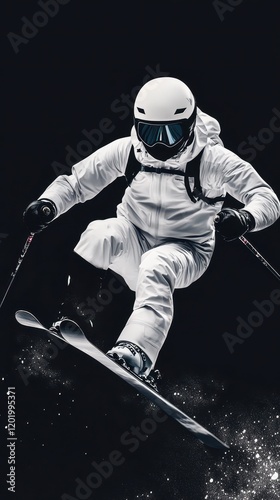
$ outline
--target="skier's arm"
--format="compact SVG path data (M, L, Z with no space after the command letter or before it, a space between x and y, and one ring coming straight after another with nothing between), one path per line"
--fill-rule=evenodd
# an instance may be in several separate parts
M65 212L78 203L82 203L93 198L102 190L119 176L124 175L125 170L131 145L130 138L128 137L117 140L98 150L94 153L72 167L72 171L71 175L62 175L56 178L39 198L31 203L25 210L23 215L24 221L31 232L39 232L46 227L52 220Z
M73 166L71 175L62 175L58 177L51 184L42 194L38 199L49 199L55 204L57 211L56 217L67 211L73 206L78 203L83 203L93 198L118 177L123 175L130 148L130 138L123 138L115 141L101 148L89 156Z
M228 150L224 150L224 157L223 162L220 167L222 170L222 180L225 191L244 205L244 209L253 216L254 222L254 227L250 230L255 231L259 231L273 224L280 217L280 203L278 198L274 191L268 184L256 171L253 166Z

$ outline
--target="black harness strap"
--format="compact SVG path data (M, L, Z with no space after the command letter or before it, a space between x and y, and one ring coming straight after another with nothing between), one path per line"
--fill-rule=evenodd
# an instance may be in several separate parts
M170 174L175 174L183 176L185 176L185 173L181 171L175 169L159 168L148 166L141 165L140 170L140 171L151 172L159 174L163 173Z
M198 201L198 195L202 193L202 189L200 183L199 175L200 165L201 158L204 150L202 150L193 160L186 165L186 167L184 177L185 186L188 194L192 202L195 203ZM190 178L194 178L194 189L195 190L191 191L190 182Z
M226 196L220 196L213 198L208 197L203 194L202 189L200 182L200 166L201 160L204 150L203 148L200 153L192 160L186 165L184 181L185 181L185 186L188 194L191 200L195 203L199 200L203 201L210 205L214 205L216 203L220 201L224 201ZM191 192L190 182L190 178L194 178L194 188Z
M195 203L199 200L202 200L208 204L213 205L220 201L224 201L226 197L222 196L213 198L207 197L203 194L200 182L200 165L201 159L204 149L191 161L186 166L185 172L180 171L175 169L159 168L141 165L136 158L134 152L134 148L132 145L129 155L125 175L128 184L129 186L139 171L151 172L159 174L163 173L184 176L184 181L187 192L192 202ZM194 188L192 192L190 185L190 178L194 178Z
M137 159L136 159L133 146L131 146L126 168L125 173L125 177L128 185L130 186L134 178L140 170L141 169L141 165Z

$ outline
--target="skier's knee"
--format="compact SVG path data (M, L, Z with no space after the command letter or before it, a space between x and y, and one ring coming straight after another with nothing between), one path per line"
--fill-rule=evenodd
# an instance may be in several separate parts
M113 249L118 246L119 246L121 238L120 237L120 233L117 227L113 224L108 221L95 221L90 224L91 237L93 242L97 246L101 245L100 244L108 246Z
M150 251L143 255L140 267L140 271L145 274L146 277L160 282L161 283L165 282L169 285L171 285L172 277L174 273L168 264L165 257L159 254L154 253Z

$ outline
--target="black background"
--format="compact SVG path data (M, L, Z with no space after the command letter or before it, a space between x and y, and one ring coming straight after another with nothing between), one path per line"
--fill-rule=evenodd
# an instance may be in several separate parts
M250 427L252 434L269 440L277 464L277 440L265 426L278 399L279 379L279 305L243 343L234 346L234 353L230 353L222 336L225 331L236 335L238 315L245 320L255 308L253 301L267 300L273 290L280 288L277 280L239 241L227 244L218 238L215 254L205 275L188 289L175 292L175 317L167 340L159 356L159 367L164 376L161 392L180 406L185 399L185 410L233 446L230 481L222 482L219 476L221 456L212 453L168 419L133 453L120 442L122 434L152 415L152 408L128 387L85 356L69 348L62 350L41 368L39 357L47 358L45 335L18 325L13 317L16 309L29 309L47 323L51 322L67 270L67 260L82 231L92 219L112 217L125 185L120 181L111 185L92 201L75 207L34 238L1 310L2 426L1 430L4 498L59 500L65 492L75 498L76 478L84 480L93 469L90 462L107 460L111 450L119 450L126 459L92 494L84 492L84 498L131 500L138 498L185 500L247 498L280 498L279 489L267 493L241 493L240 476L234 474L242 462L238 445L244 422ZM75 149L84 138L82 130L100 129L100 121L106 117L112 121L112 132L103 134L98 147L130 133L132 122L131 105L122 103L122 111L115 111L111 104L127 95L132 103L137 89L151 71L180 78L192 88L200 108L220 121L225 146L238 154L240 144L270 125L274 108L279 109L279 5L274 1L256 2L245 0L219 16L214 3L191 1L121 3L69 1L35 36L15 52L7 36L11 32L21 35L23 15L30 20L41 9L37 2L12 1L3 18L2 99L1 240L0 248L1 296L5 292L28 233L22 221L22 211L56 178L53 161L66 165L66 146ZM6 391L9 386L16 386L17 416L16 495L7 492L5 477L7 471L6 430L7 412ZM126 290L112 302L96 340L104 350L111 346L131 311L134 294ZM253 165L279 195L279 134L275 134L261 151L255 151ZM271 227L247 237L279 271L279 221ZM215 492L208 481L215 476ZM22 369L27 370L28 378L23 380ZM259 424L254 428L255 416L260 416Z

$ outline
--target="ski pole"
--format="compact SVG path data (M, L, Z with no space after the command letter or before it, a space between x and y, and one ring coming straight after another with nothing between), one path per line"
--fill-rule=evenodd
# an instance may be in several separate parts
M258 251L244 236L240 236L239 239L259 260L279 281L280 279L280 275L268 262Z
M240 236L239 239L259 260L279 281L280 279L280 275L268 262L258 251L244 236ZM220 221L220 216L217 214L214 219L214 223L215 221L216 223Z
M0 310L5 300L11 286L15 278L21 264L34 237L35 233L30 233L26 241L19 258L15 269L12 273L10 277L10 281L6 291L3 297L0 306Z

